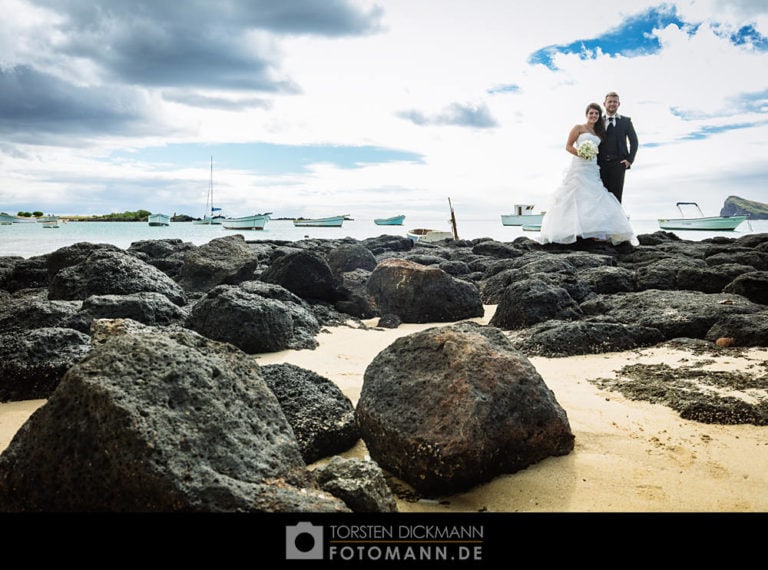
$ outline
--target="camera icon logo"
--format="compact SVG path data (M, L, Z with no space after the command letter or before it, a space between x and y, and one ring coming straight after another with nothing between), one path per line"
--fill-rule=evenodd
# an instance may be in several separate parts
M295 525L290 526L286 526L286 559L323 560L323 527L314 525L308 522L300 522Z

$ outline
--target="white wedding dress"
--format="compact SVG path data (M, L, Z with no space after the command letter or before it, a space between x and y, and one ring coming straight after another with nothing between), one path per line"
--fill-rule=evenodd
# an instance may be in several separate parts
M577 238L607 240L614 244L630 241L633 245L638 243L622 205L602 184L596 159L587 160L578 156L574 156L561 184L551 197L546 207L541 227L539 241L543 244L549 243L570 244L576 242ZM574 145L576 149L588 139L598 145L600 141L599 137L590 133L581 133Z

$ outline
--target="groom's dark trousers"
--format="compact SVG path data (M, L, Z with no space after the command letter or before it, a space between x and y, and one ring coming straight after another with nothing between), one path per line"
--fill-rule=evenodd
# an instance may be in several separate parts
M608 126L605 136L599 146L598 163L600 170L600 175L604 186L621 202L622 198L625 174L628 169L621 161L626 160L633 164L637 152L638 142L637 136L630 118L625 116L617 117L615 126Z

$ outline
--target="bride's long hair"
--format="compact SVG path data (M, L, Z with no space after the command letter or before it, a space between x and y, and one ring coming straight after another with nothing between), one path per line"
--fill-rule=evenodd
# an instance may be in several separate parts
M605 127L604 123L602 119L603 115L603 111L600 105L593 102L588 105L585 112L585 115L588 115L590 110L593 109L597 111L599 115L599 118L594 127L595 133L602 141L605 137Z

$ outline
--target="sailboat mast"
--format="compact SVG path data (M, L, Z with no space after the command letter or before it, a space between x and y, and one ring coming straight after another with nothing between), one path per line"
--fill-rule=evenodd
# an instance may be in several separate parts
M214 205L213 202L213 160L211 155L210 168L210 173L209 194L210 208L209 215L213 218Z

